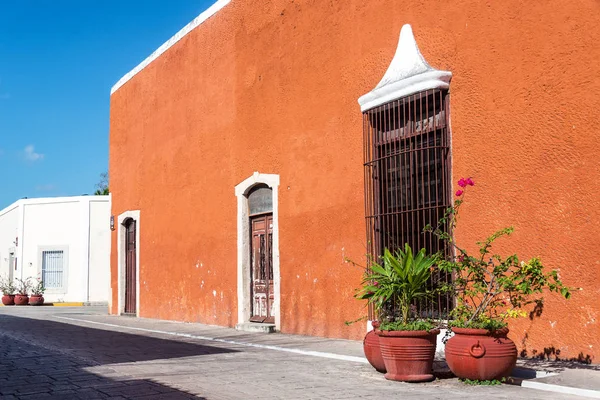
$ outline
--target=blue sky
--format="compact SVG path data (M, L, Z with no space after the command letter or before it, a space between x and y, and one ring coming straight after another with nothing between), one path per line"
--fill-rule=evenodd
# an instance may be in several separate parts
M23 197L38 197L92 194L101 174L108 169L108 140L110 87L180 29L211 5L214 1L192 0L19 0L0 2L0 209Z

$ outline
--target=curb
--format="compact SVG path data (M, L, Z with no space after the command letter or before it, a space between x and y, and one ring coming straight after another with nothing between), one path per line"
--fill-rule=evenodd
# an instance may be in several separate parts
M592 398L596 398L600 399L600 391L592 390L560 385L543 383L539 382L529 381L524 381L521 383L521 387L532 389L557 393L574 395L583 397Z
M63 302L61 303L45 303L40 306L46 307L44 306L64 307L80 307L85 306L84 302ZM12 306L5 306L4 304L0 304L0 307L14 307ZM25 307L23 306L13 306L18 308L21 307Z

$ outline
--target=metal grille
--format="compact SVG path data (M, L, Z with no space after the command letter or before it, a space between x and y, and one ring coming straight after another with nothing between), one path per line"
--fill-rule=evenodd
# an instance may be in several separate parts
M416 251L424 247L431 254L441 251L448 252L445 244L432 234L422 232L427 223L435 226L451 203L450 168L450 145L448 119L448 91L431 90L405 97L369 110L363 114L364 137L365 197L368 253L372 260L378 260L386 247L393 251L407 243ZM417 306L421 317L446 317L453 306L453 298L449 295L439 295L436 299L425 301ZM430 287L451 279L450 275L440 274L433 277ZM371 309L369 317L374 317Z
M61 250L55 250L51 251L42 251L42 282L47 289L62 289L64 286L64 252Z

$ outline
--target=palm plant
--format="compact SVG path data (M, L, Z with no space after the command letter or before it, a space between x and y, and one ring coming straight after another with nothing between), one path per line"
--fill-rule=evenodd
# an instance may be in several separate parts
M436 258L426 255L426 249L421 249L415 256L409 244L405 244L404 251L398 250L393 254L386 248L382 257L382 263L373 263L365 274L362 284L363 286L355 296L360 299L365 299L375 306L376 312L381 313L392 304L399 308L400 315L391 317L398 323L393 326L400 326L410 330L410 324L415 321L415 313L412 311L416 302L432 295L432 291L428 289L428 285Z

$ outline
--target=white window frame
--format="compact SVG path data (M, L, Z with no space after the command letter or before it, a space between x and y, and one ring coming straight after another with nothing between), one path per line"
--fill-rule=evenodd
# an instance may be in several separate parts
M66 294L68 290L69 274L69 246L38 246L38 276L42 279L43 253L49 251L62 251L63 255L63 286L60 288L46 288L45 293L50 294Z

